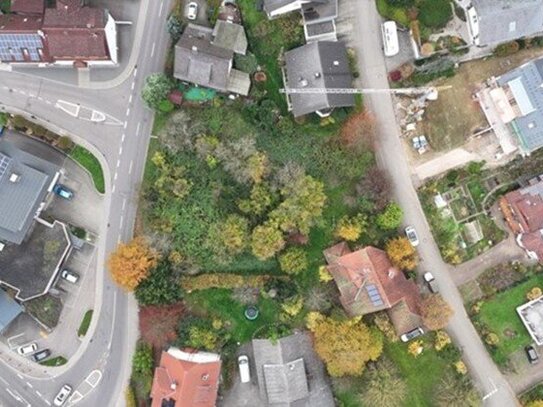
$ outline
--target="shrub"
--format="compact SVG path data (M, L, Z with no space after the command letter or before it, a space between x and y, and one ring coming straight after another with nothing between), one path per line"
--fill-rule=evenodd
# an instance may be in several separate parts
M345 216L341 218L336 226L335 235L339 238L348 241L354 241L360 238L360 236L367 224L366 218L363 214L359 214L353 217Z
M397 203L393 202L388 204L383 212L377 216L376 222L379 227L384 230L392 230L396 229L400 226L403 216L403 212L400 206Z
M216 273L212 274L202 274L197 276L185 277L181 279L181 287L188 292L196 290L204 290L214 288L232 289L244 286L258 288L263 288L265 283L269 278L269 276L261 275L251 275L245 276L236 274L224 273Z
M133 373L143 375L149 374L152 371L154 362L153 359L152 349L150 345L143 342L139 342L133 357Z
M380 312L375 315L374 322L377 327L385 336L390 342L398 342L398 337L388 315L384 312Z
M454 365L456 372L460 374L461 375L466 375L468 371L466 366L464 362L462 360L458 360Z
M530 301L534 300L542 296L543 294L542 289L539 287L534 287L526 294L526 298Z
M175 106L170 100L167 99L161 100L158 105L158 110L164 113L168 113L174 110Z
M307 257L305 251L301 248L295 247L286 250L279 258L279 263L282 271L288 274L298 274L303 271L307 269L308 265Z
M281 303L281 308L285 314L289 317L294 317L300 313L302 311L304 302L303 297L299 296L297 296L288 300L282 304Z
M414 357L418 357L423 351L423 344L422 340L415 340L417 341L412 341L408 346L408 353Z
M169 77L162 73L154 73L147 76L141 93L141 97L148 107L155 110L159 110L161 102L167 99L168 94L175 87L175 82Z
M436 351L440 351L450 344L451 344L451 340L450 336L444 331L440 330L436 332L436 334L434 343L434 347Z
M419 15L418 17L422 24L431 28L440 28L445 26L452 16L451 2L448 0L423 0L418 3L419 9Z
M320 266L319 269L319 281L324 282L328 282L333 280L333 277L326 267L327 266Z
M486 335L485 336L485 341L488 345L493 346L495 346L499 344L499 339L498 335L492 332L491 332Z
M494 50L494 54L499 57L503 57L508 56L514 54L519 51L520 47L519 43L516 41L512 41L510 42L501 44L497 46Z

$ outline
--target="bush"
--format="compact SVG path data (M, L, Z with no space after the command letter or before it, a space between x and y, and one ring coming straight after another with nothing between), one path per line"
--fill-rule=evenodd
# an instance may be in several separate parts
M489 332L484 338L486 343L491 346L495 346L499 344L499 336L496 334L492 332Z
M163 100L158 103L158 110L164 113L168 113L174 110L175 106L174 105L170 100L166 99Z
M516 41L512 41L510 42L498 45L494 50L494 55L498 56L499 57L503 57L508 56L514 54L519 51L520 47L519 43Z
M422 0L419 4L419 20L424 26L432 28L440 28L445 26L452 16L451 2L448 0Z
M458 360L454 365L456 372L460 374L461 375L466 375L468 371L466 366L464 362L462 360Z
M271 277L263 275L253 275L245 276L236 274L224 273L217 273L213 274L203 274L192 277L186 277L181 279L181 287L188 292L196 290L204 290L212 288L218 288L231 289L245 286L257 288L263 288L265 283Z
M306 254L303 249L298 247L294 247L286 250L279 258L280 267L282 271L288 274L298 274L308 268L308 262Z
M534 287L526 294L526 298L530 301L532 301L542 296L543 294L542 289L539 287Z
M172 304L180 300L183 296L182 290L179 286L177 279L174 275L169 262L165 261L161 261L137 287L135 291L135 295L140 305L163 305Z
M402 221L403 216L403 212L399 205L393 202L388 204L383 212L377 216L376 222L379 227L384 230L392 230L397 229L400 225Z
M152 349L150 345L141 341L137 346L136 351L133 357L133 374L146 375L151 373L154 365Z

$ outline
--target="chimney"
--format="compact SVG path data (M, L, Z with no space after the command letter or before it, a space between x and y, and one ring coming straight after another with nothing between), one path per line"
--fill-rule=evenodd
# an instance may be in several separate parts
M202 381L207 381L209 378L209 374L203 374L201 377Z
M334 66L339 66L339 61L338 60L334 60L333 63Z
M170 386L171 391L172 390L176 390L177 386L177 382L175 381L173 381Z
M388 271L388 275L389 279L390 279L394 278L395 274L395 270L392 268L391 267Z
M317 79L321 77L321 73L320 72L316 72L315 74L315 78L317 78Z
M198 47L195 45L192 46L192 51L195 52L199 51L198 50Z
M306 87L308 86L308 82L305 78L301 77L300 76L299 83L300 87Z
M9 180L11 183L15 183L19 182L20 179L20 175L16 174L17 173L12 173L10 176Z

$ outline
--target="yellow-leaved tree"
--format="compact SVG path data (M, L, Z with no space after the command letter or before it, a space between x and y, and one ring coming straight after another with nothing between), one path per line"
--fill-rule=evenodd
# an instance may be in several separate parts
M334 377L349 376L360 376L363 372L367 361L376 361L381 354L383 347L383 340L379 331L371 329L361 322L361 317L344 320L337 320L323 315L317 312L312 312L307 315L306 324L309 330L313 333L315 342L315 351L325 363L329 374Z
M135 289L141 281L147 277L151 269L155 267L157 263L157 255L155 251L150 248L144 238L137 237L128 243L121 243L117 248L110 256L108 260L108 267L112 278L114 282L126 290L131 291Z
M414 270L417 265L417 255L415 249L406 237L398 237L388 241L386 245L386 251L393 265L401 269L406 270Z

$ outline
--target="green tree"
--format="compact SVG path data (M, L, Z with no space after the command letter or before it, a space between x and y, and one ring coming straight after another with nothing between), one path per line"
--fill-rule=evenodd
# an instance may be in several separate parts
M383 212L377 216L376 222L379 227L384 230L392 230L397 229L400 225L402 221L403 216L403 212L400 206L396 202L392 202L388 204Z
M404 379L402 378L396 365L387 358L382 358L369 367L365 377L366 384L361 395L364 405L375 407L399 407L405 405L405 401L408 394L408 388Z
M367 225L367 221L365 216L361 214L351 217L345 216L341 218L336 226L335 234L338 238L343 239L347 241L354 241L360 238L360 236L364 230Z
M135 295L140 305L160 305L171 304L181 300L183 296L182 290L178 280L175 276L168 261L162 260L158 264L142 282L141 281L135 290Z
M257 216L261 215L268 209L272 206L275 200L275 197L271 190L269 186L264 183L253 184L250 194L250 197L246 199L242 199L238 201L238 206L241 211L247 214Z
M249 236L248 238L249 228L248 221L241 216L233 214L227 217L225 221L218 225L217 230L217 243L224 248L227 253L231 255L235 255L244 251L248 244Z
M195 317L182 318L178 331L178 344L182 347L190 347L195 349L216 350L220 347L222 340L228 339L221 330L222 327L215 328L211 320Z
M183 25L182 23L176 16L172 14L168 19L167 21L166 28L171 37L173 42L176 43L179 39L180 38L183 31Z
M252 233L251 242L252 253L259 259L264 260L271 258L284 247L285 243L282 232L271 224L266 224L255 227Z
M152 371L154 362L153 359L152 349L150 345L144 342L139 342L133 357L133 373L144 375L148 374Z
M283 254L279 256L279 263L282 271L288 274L297 274L307 269L308 263L306 252L302 248L298 247L294 247L286 250Z
M141 96L148 107L154 110L159 110L161 101L167 99L169 92L175 87L175 82L168 76L162 73L153 73L146 77Z

